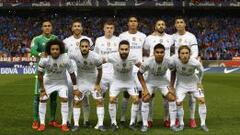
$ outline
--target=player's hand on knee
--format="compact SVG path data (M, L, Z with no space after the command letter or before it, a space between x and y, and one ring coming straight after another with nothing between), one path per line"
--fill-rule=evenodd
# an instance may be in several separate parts
M173 95L175 95L175 88L173 86L169 86L167 87L169 92L170 93Z
M168 101L172 101L171 102L176 100L176 95L174 93L170 92L169 92L166 97Z
M40 91L40 100L43 101L47 100L48 98L48 96L45 89L43 87Z
M82 97L82 93L78 90L74 90L73 92L74 100L76 98L77 101L79 98L79 101ZM78 99L77 100L77 98L78 98Z
M73 85L73 91L79 91L78 86L77 85Z
M94 90L95 90L100 93L101 93L101 88L99 84L96 84L94 88Z
M145 102L149 102L151 97L150 92L149 94L148 90L143 90L142 95L142 100Z

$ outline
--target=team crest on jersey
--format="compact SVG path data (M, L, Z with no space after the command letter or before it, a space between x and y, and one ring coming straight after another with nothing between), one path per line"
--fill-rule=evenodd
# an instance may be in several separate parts
M185 38L184 43L187 43L187 39L186 40Z
M181 37L180 39L179 37L179 43L183 42L182 41Z
M80 46L80 42L76 42L76 46L80 47L78 46Z
M134 37L133 36L132 41L136 41L136 37Z
M85 64L83 65L87 65L88 64L87 61L82 62Z
M163 39L159 39L161 40L158 42L162 43L163 41Z
M107 42L107 46L110 47L111 43L110 45L110 42Z
M122 66L125 67L126 67L126 63L123 63Z

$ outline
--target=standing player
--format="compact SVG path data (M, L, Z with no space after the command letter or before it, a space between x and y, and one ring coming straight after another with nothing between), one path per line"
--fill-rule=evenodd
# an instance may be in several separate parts
M179 47L178 52L178 56L174 55L171 60L171 67L175 68L175 73L173 73L171 78L176 78L176 88L177 114L179 118L180 124L180 128L179 126L178 131L180 131L184 129L184 122L183 120L184 112L182 103L187 93L190 93L198 100L199 104L199 109L198 107L201 124L201 129L208 133L208 129L205 123L207 110L206 107L203 91L202 83L203 73L203 67L199 61L192 57L190 57L191 51L190 47L184 45ZM175 79L171 79L171 85L173 88L175 80ZM198 74L195 73L195 70L198 70Z
M141 63L138 58L134 55L129 54L130 50L130 45L128 41L124 40L119 43L119 52L114 54L110 55L106 61L113 64L114 74L114 78L112 83L111 84L109 92L110 99L109 100L109 112L111 120L112 128L113 131L117 130L118 126L117 127L116 116L116 107L118 94L120 93L122 89L125 89L129 94L132 97L133 101L131 109L131 118L129 127L133 130L136 130L135 125L135 123L137 115L139 108L139 102L138 93L136 89L134 89L134 81L134 77L132 73L133 71L133 67L135 66L139 67Z
M104 36L99 37L96 39L94 51L100 55L101 57L106 58L110 55L110 54L115 53L118 51L118 47L120 40L119 38L114 35L113 35L115 28L114 23L111 21L109 20L104 23L104 29L103 27L104 32ZM113 78L113 68L111 63L106 63L104 64L103 65L103 72L102 83L102 87L101 87L104 93L105 92L109 89L110 84Z
M79 90L73 92L74 96L73 116L74 120L74 126L72 129L73 132L77 131L79 128L80 109L80 105L83 98L89 93L91 93L93 97L96 102L97 107L96 108L97 112L98 122L95 128L101 131L105 131L105 129L103 125L104 115L104 107L103 100L101 92L100 83L102 75L102 59L99 55L94 52L90 51L90 41L87 39L82 39L80 42L80 46L76 54L72 55L70 55L70 58L74 60L77 66L77 80L79 85L78 86ZM96 70L97 68L97 72L96 74Z
M64 44L65 42L65 47L67 51L68 55L70 55L78 53L80 42L83 39L88 39L90 42L91 47L93 45L92 41L89 37L82 35L83 31L83 29L81 21L77 19L74 19L71 26L72 35L69 37L63 40ZM83 106L83 109L84 123L83 123L85 127L89 127L90 125L89 120L90 108L88 96L85 96L82 102ZM73 103L72 90L72 86L69 74L67 72L67 77L69 89L69 93L68 97L69 101L69 114L68 121L69 125L71 123L72 115ZM77 67L74 61L72 60L75 71L76 73Z
M175 54L178 55L178 53L177 52L180 46L185 45L189 46L189 47L191 50L191 57L195 58L196 60L198 57L198 46L196 37L191 33L187 31L186 30L186 24L183 18L181 17L177 17L175 20L175 27L177 31L174 35L173 33L173 37L175 48ZM189 125L191 128L195 128L196 126L195 116L196 100L193 96L192 94L188 94L189 96L189 100L190 116Z
M50 40L46 45L46 49L45 51L48 56L45 58L41 58L39 63L38 70L38 77L40 84L40 99L39 108L40 126L37 131L44 131L45 129L45 124L46 106L48 97L54 92L58 92L59 96L61 100L61 107L62 123L61 130L65 132L69 131L67 124L68 110L67 95L68 91L67 84L64 79L65 75L67 69L71 77L73 84L73 85L76 89L76 79L72 65L72 64L67 54L64 54L64 50L65 51L63 42L62 42L58 40ZM44 78L43 76L44 73Z
M40 57L45 55L44 50L45 52L45 44L49 41L57 38L58 37L50 33L52 33L52 23L48 20L44 20L42 23L42 34L38 36L34 37L31 43L31 54L37 58L37 62L39 61ZM34 120L32 126L33 129L37 129L39 126L39 116L38 112L39 100L39 83L37 77L37 75L35 75L35 81L34 100L34 110L33 108ZM56 110L57 106L56 99L57 101L57 92L53 92L50 96L50 110L51 116L49 124L51 126L58 127L60 126L56 120L55 119ZM35 67L39 67L37 63Z
M154 55L154 48L156 44L161 43L163 46L164 44L165 52L165 58L169 58L170 56L170 49L173 44L173 41L172 36L166 33L165 32L166 26L165 21L161 20L157 20L155 24L154 31L151 35L147 36L147 37L145 40L144 46L144 50L145 56L150 56ZM170 127L168 107L168 101L166 98L162 98L164 99L164 121L165 127ZM153 111L154 98L153 100L154 95L152 95L152 97L149 103L149 111L148 126L151 127L153 126L153 117L152 119L153 114L152 109ZM167 78L170 82L170 72L168 69L166 74L167 76Z
M177 128L175 127L176 113L176 108L175 95L173 89L172 90L170 86L169 88L169 81L166 75L168 68L170 68L170 62L169 58L165 57L164 58L165 52L165 47L161 44L160 43L154 46L154 56L152 56L145 60L143 64L141 65L139 69L138 76L140 82L143 88L142 95L143 93L142 100L142 104L141 109L142 113L143 125L141 129L142 132L146 132L148 129L148 123L149 105L150 95L152 95L154 91L159 90L161 90L161 94L168 100L170 116L171 124L171 128L173 131L177 131ZM145 82L143 75L145 72L149 72Z
M130 54L133 55L137 56L137 57L142 63L143 57L143 44L146 37L147 36L143 33L138 31L138 21L137 17L133 16L130 16L128 19L128 31L121 33L119 36L121 40L127 40L130 44ZM126 92L124 92L124 97L122 103L121 115L120 124L123 125L124 125L126 112L129 98L129 94ZM140 84L137 76L138 68L136 67L134 67L133 72L135 79L135 89L137 89L140 93L141 89L141 84ZM140 112L139 110L138 121L138 122L141 121L141 117ZM139 94L140 96L142 95L140 94Z

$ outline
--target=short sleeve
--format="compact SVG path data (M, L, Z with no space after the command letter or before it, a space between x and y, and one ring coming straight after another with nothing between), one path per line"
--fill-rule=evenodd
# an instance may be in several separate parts
M74 69L73 64L68 55L66 55L66 63L67 67L66 65L67 70L70 74L74 72Z
M39 62L38 69L39 70L37 71L44 72L44 69L46 65L46 58L41 58Z
M139 72L143 73L142 74L149 70L149 64L148 63L150 62L146 61L140 66L139 71Z

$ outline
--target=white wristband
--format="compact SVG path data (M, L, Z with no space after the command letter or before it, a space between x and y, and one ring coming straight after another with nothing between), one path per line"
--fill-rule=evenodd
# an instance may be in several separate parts
M73 85L73 90L74 90L78 89L77 85Z

